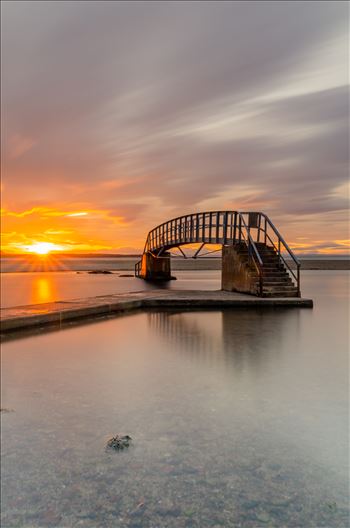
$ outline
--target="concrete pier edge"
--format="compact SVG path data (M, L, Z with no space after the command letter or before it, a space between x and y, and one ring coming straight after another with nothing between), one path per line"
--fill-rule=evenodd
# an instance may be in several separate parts
M42 304L5 308L1 310L1 333L3 337L9 333L15 333L31 329L63 325L68 322L86 320L108 315L127 313L142 309L166 309L173 308L177 310L239 308L278 308L282 307L313 308L313 303L312 299L296 298L260 298L245 294L233 293L223 291L159 290L152 290L148 292L133 292L126 294L118 294Z

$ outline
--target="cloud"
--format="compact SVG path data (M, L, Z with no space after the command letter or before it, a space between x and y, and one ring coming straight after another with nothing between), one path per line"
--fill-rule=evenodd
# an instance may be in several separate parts
M88 210L107 211L127 222L131 240L140 240L147 229L168 217L207 207L263 208L287 226L295 215L310 215L317 234L317 215L347 210L347 194L338 192L348 179L348 126L347 5L342 2L107 2L90 1L82 2L5 2L3 8L2 56L3 156L4 206L13 211L27 211L37 207L76 212ZM344 217L339 216L338 230L344 231Z

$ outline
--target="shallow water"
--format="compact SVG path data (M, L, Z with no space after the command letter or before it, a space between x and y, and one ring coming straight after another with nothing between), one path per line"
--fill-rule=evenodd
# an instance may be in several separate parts
M101 259L71 259L70 268L63 271L56 268L48 272L47 268L40 270L23 272L19 271L0 273L0 284L1 304L2 308L32 304L36 304L96 296L146 290L157 288L217 290L221 288L221 259L206 258L200 259L174 259L172 266L173 273L179 280L166 283L152 284L134 277L133 266L131 259L121 259L113 259L113 265L108 265ZM311 271L312 267L306 267L302 272L302 292L304 296ZM102 270L100 269L113 270L112 274L89 274L87 270ZM333 265L334 274L341 273L346 275L347 271L337 270ZM322 274L329 270L319 270L318 273ZM6 269L6 262L2 266L2 270ZM346 261L341 261L344 265L348 265Z
M349 523L348 496L348 272L304 272L304 295L314 297L315 309L253 310L235 310L196 312L154 312L140 313L6 343L2 347L2 406L14 411L2 414L2 527L192 527L223 526L261 527L347 527ZM107 440L118 433L131 434L133 445L121 453L104 451Z
M176 271L177 280L166 283L152 283L130 276L126 277L121 275L130 275L130 272L125 272L109 274L97 274L79 273L70 271L64 272L42 272L10 273L0 274L1 286L1 304L2 308L32 304L39 304L49 302L129 292L142 291L161 288L178 289L194 289L215 290L220 289L220 270L193 270L191 271Z

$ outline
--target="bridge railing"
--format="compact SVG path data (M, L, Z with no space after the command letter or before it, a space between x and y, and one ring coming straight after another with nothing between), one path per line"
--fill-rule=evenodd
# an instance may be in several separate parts
M145 245L144 252L148 251L155 252L179 245L191 243L224 244L228 243L235 239L236 235L235 231L237 224L237 212L231 211L220 211L216 212L206 212L187 215L173 219L158 226L149 233Z
M141 274L142 260L138 261L135 265L135 275L136 277L140 277Z

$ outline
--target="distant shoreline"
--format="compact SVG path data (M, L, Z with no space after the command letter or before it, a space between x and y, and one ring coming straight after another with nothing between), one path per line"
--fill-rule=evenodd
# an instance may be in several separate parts
M333 259L327 260L323 259L317 260L319 259L300 259L301 263L301 269L304 270L350 270L350 259L338 259L340 260Z
M59 253L51 252L49 257L67 259L116 259L140 259L143 254L97 254L91 253L87 254L67 253ZM326 255L316 254L300 255L296 254L296 257L301 260L326 260L339 260L350 261L350 255L345 254L339 255ZM0 254L0 259L5 259L22 260L29 257L40 258L40 255L36 255L31 253L15 254L5 254ZM211 257L206 257L205 260L210 259L218 260L222 257L215 256Z
M84 259L91 258L95 259L104 258L141 258L142 254L97 254L91 253L87 254L69 253L59 253L51 252L49 256L56 258L71 258L75 259L77 258ZM14 259L18 260L30 257L36 257L40 258L40 256L33 253L11 254L1 254L0 257L2 259L6 258L10 259Z
M118 271L124 271L133 272L135 264L139 259L139 256L127 257L90 257L78 258L79 257L69 257L52 260L49 264L44 260L39 259L34 263L18 257L14 258L2 258L0 273L50 272L48 271L61 272L86 272L95 270ZM208 271L221 269L221 258L205 258L191 259L173 258L171 265L173 271L193 271L197 270ZM350 258L321 258L300 258L301 266L301 270L350 270ZM290 261L292 267L294 267L294 262Z

